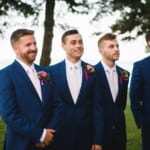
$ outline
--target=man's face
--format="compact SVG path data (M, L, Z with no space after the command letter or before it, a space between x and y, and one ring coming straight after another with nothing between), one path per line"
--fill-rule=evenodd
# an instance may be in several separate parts
M28 65L31 65L34 61L36 57L37 53L37 48L35 39L33 35L28 35L21 37L16 43L15 42L13 47L15 51L17 58L22 61Z
M101 45L99 50L103 58L109 61L114 62L119 59L120 54L119 50L119 46L117 40L115 39L113 40L108 40L102 41Z
M80 34L72 34L74 35L70 35L65 38L65 42L61 44L63 45L62 46L66 53L67 57L71 62L71 60L75 61L78 61L81 57L83 53L84 49L83 46L83 42Z

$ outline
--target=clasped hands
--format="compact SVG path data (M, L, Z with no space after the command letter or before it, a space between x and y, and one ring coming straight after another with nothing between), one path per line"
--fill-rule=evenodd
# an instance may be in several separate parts
M43 148L46 146L47 146L52 143L55 131L56 130L50 129L46 129L46 134L45 138L43 142L39 143L36 144L36 147Z

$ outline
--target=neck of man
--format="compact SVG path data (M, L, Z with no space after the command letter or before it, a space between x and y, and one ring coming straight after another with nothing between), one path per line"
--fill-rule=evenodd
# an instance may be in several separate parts
M111 68L113 68L115 64L115 61L109 60L104 58L101 60L103 60L105 64L106 64Z
M68 58L67 56L67 60L74 64L78 62L79 60L80 62L80 58Z
M16 57L18 60L24 63L30 67L31 65L32 67L33 61L26 61L26 60L19 57Z

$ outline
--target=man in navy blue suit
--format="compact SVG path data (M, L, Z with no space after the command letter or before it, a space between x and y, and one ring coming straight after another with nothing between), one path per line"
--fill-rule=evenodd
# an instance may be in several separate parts
M53 138L55 132L56 122L58 116L57 112L53 112L55 104L58 106L56 101L54 101L54 89L53 84L47 73L44 71L43 67L33 64L37 54L37 50L36 41L34 35L34 31L26 29L18 29L12 33L11 37L11 41L12 47L16 55L16 59L13 63L6 67L0 70L0 113L7 126L5 141L5 150L30 150L47 149L47 145L48 145L52 142Z
M62 47L66 53L66 57L63 61L56 64L48 68L51 72L51 78L53 79L56 86L56 91L59 98L63 103L63 109L61 117L62 121L61 127L56 133L54 139L53 146L53 150L91 150L89 149L96 150L102 150L101 143L102 139L101 138L101 133L103 128L102 121L101 109L97 109L97 99L95 87L95 71L93 67L80 59L83 53L84 48L83 47L83 43L82 38L80 34L77 30L70 30L65 32L62 36Z
M102 60L98 63L97 63L95 67L98 75L97 82L97 88L99 88L99 104L100 108L102 107L104 127L103 136L103 142L102 144L103 150L125 150L126 148L126 128L124 111L126 106L128 84L129 72L127 71L115 64L116 60L118 60L120 54L119 49L119 45L117 40L116 35L115 35L111 33L108 33L104 35L98 40L98 45L99 51L102 57Z
M150 58L149 56L141 60L134 63L131 81L130 90L131 109L133 113L133 114L137 127L141 129L142 133L142 150L149 150L150 148L150 141L149 143L150 135L150 68L149 70L150 64ZM150 31L146 33L146 41L148 46L150 46Z

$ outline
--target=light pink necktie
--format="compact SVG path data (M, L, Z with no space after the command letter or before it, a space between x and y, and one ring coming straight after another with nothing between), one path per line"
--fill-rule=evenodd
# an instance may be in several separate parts
M70 86L71 93L74 101L74 103L76 103L78 95L78 85L77 81L78 83L77 74L77 68L78 67L75 66L71 67L71 68L70 72L71 70L70 74L71 78L70 77L71 81L70 79L70 84L71 88Z
M113 99L114 103L115 102L117 94L116 84L115 77L115 71L113 70L110 71L110 69L108 73L109 75L109 84L111 92Z
M31 68L29 69L28 70L28 74L33 85L36 90L36 91L38 94L41 100L42 100L41 87L40 82L37 75L36 71L35 71Z

